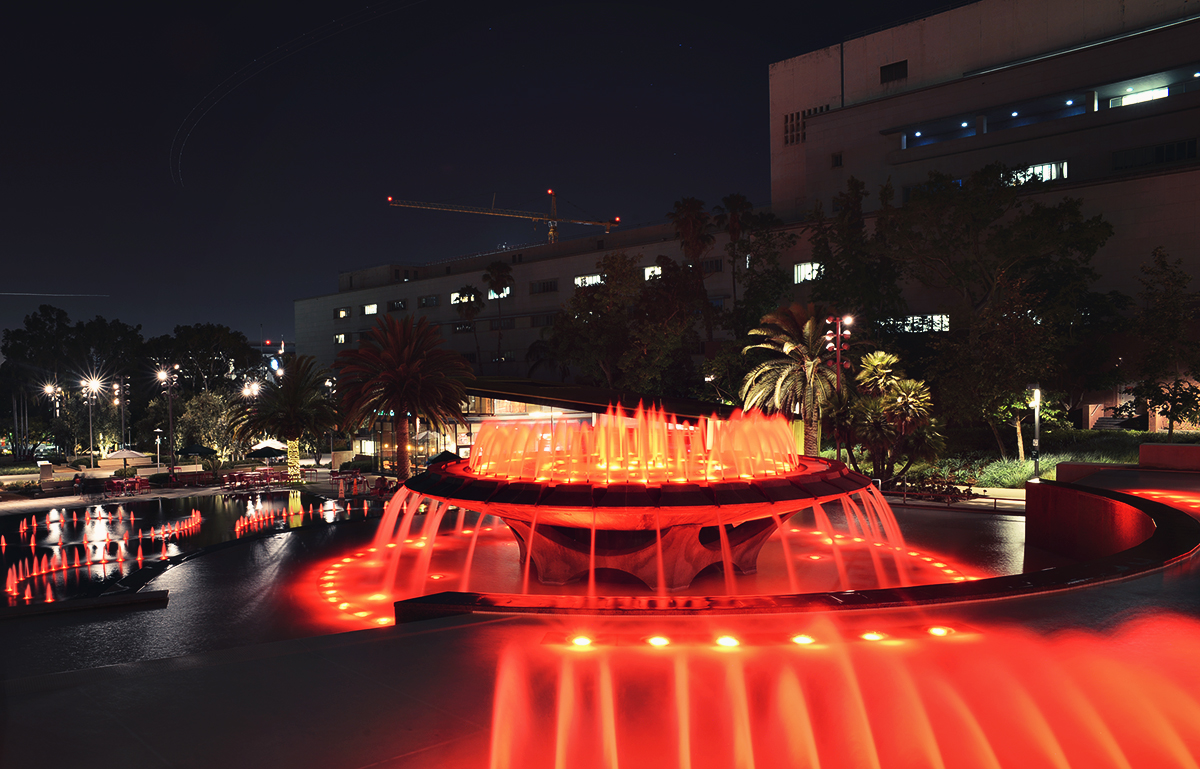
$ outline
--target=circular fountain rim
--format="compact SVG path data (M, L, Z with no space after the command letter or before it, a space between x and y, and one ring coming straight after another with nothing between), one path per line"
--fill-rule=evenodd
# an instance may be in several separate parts
M533 596L520 594L443 592L394 602L396 624L464 614L480 613L569 615L680 616L704 614L731 615L781 614L895 609L1013 599L1097 585L1141 576L1167 567L1200 551L1200 521L1171 506L1131 494L1061 482L1041 481L1046 484L1124 503L1150 517L1156 528L1146 540L1123 551L1089 561L1032 572L967 581L892 588L765 596Z

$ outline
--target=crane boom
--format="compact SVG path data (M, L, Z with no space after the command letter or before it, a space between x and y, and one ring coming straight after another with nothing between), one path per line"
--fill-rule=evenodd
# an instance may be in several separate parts
M559 223L564 223L603 226L606 232L619 225L620 217L605 221L559 218L557 214L556 195L552 190L548 190L551 200L551 212L548 214L507 209L487 208L404 200L396 200L391 197L387 198L389 206L442 211L490 215L547 222L549 231L549 243L557 242L557 228Z

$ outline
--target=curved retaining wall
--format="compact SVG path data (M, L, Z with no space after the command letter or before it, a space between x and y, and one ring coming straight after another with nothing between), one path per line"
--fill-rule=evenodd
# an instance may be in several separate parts
M1080 493L1082 487L1048 482L1026 483L1026 545L1081 561L1105 557L1134 547L1149 539L1157 527L1149 514L1125 501L1099 496L1094 493Z

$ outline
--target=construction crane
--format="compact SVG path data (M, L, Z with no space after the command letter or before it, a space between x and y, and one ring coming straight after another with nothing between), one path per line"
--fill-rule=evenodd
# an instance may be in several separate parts
M551 200L550 214L506 209L475 207L403 200L395 200L390 195L387 199L390 206L454 212L482 214L547 222L549 233L549 243L557 243L557 228L560 223L564 223L603 226L606 233L619 225L620 216L608 221L599 221L575 219L560 219L557 214L557 196L551 188L546 191Z

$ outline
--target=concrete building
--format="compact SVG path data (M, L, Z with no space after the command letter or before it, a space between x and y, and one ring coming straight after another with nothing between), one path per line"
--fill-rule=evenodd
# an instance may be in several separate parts
M1116 233L1093 262L1102 277L1097 289L1130 291L1139 267L1160 244L1200 275L1200 168L1196 155L1200 130L1200 0L985 0L867 34L772 65L769 69L772 207L786 221L799 222L819 201L827 211L851 175L867 183L869 209L881 185L890 179L899 199L934 170L960 177L998 160L1044 181L1046 198L1082 197L1086 215L1103 214Z

